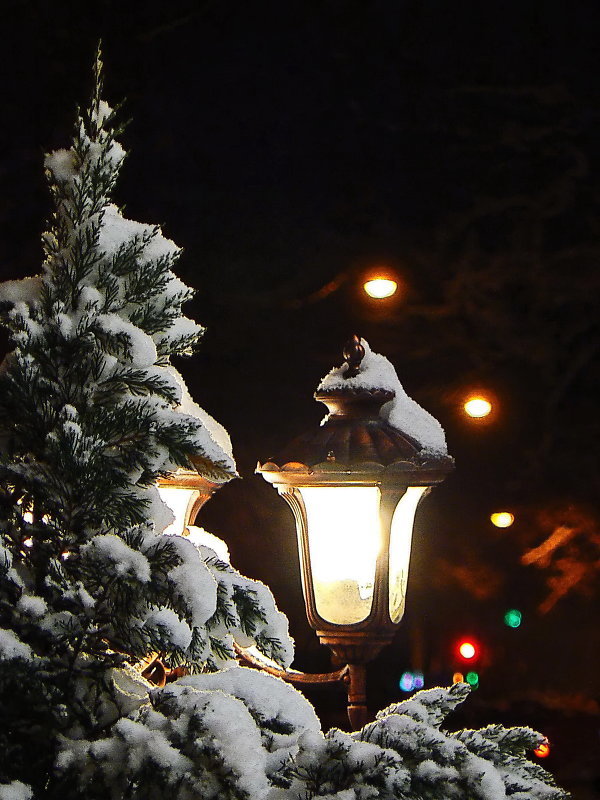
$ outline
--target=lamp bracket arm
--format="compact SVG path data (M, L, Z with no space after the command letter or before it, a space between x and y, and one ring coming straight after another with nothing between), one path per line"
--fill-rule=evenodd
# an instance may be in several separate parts
M258 658L251 654L244 648L234 643L236 654L240 663L246 666L257 669L279 678L293 685L306 686L306 685L317 686L321 685L326 686L338 683L348 683L349 677L349 666L347 665L336 671L325 673L306 673L301 671L280 669L272 667Z

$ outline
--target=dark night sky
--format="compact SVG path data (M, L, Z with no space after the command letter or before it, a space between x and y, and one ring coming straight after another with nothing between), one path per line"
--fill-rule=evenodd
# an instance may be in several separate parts
M127 98L125 114L133 118L123 140L131 153L116 194L130 218L164 224L166 233L185 249L178 274L199 292L187 312L208 327L199 355L180 365L195 398L230 430L243 479L223 489L204 510L202 523L227 538L237 567L269 583L289 617L305 664L319 663L312 635L302 621L291 519L271 488L252 475L254 465L322 415L310 396L320 377L340 359L342 341L355 330L393 361L408 392L443 421L458 471L427 501L417 527L405 628L376 671L385 703L423 638L425 667L442 682L453 673L448 654L453 635L470 630L489 642L489 678L479 691L479 702L494 704L503 694L548 708L578 694L590 708L600 697L597 575L600 562L598 436L598 159L600 14L596 3L505 2L500 4L433 2L217 2L129 3L101 0L94 3L4 3L0 180L0 268L5 278L39 272L39 237L50 206L41 170L42 152L68 144L75 105L86 100L95 43L102 36L108 100ZM380 262L396 270L404 285L402 300L385 308L366 305L355 287L362 270ZM462 393L478 385L494 392L499 412L488 425L468 426L457 409ZM520 555L541 543L561 523L576 528L576 536L543 570L522 566ZM538 611L561 560L586 565L577 587L545 614ZM518 513L515 528L500 535L486 521L490 511L507 503ZM497 620L508 605L521 607L529 622L511 639ZM313 295L336 276L341 288L318 301Z

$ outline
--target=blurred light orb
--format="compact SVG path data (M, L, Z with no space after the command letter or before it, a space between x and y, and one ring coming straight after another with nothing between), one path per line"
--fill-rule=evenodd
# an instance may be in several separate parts
M534 755L535 755L539 758L543 758L547 757L550 753L550 745L547 739L546 741L542 742L538 747L533 750Z
M409 692L418 689L422 689L424 686L424 674L420 671L407 671L402 674L399 683L400 689L405 692Z
M496 512L491 514L490 519L494 526L501 528L505 528L510 527L513 523L515 518L513 514L506 511Z
M492 405L489 400L481 396L470 397L465 403L463 407L467 415L473 418L478 419L483 418L489 415L492 409Z
M363 286L365 292L371 297L375 299L383 299L393 296L397 290L398 286L396 281L388 278L376 277L365 282Z
M461 672L455 672L452 678L452 682L453 684L460 683L464 682L464 674Z
M401 677L399 683L399 688L405 692L409 692L413 690L414 686L414 675L410 672L404 672Z
M471 671L466 674L465 679L468 684L473 688L477 688L479 685L479 677L478 673L474 671Z
M465 659L469 660L475 657L476 651L476 647L472 642L468 641L464 641L460 643L458 650L461 656Z
M513 628L517 628L521 625L522 619L522 613L517 609L509 609L504 616L504 621L507 626Z

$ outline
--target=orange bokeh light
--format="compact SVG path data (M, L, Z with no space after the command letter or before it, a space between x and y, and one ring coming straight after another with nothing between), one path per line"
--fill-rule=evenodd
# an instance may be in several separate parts
M543 741L538 747L533 750L534 755L535 755L539 758L543 758L547 757L550 753L550 746L548 741Z

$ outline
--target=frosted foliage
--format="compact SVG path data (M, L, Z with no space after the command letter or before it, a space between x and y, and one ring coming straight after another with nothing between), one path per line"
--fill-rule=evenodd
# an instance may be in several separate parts
M113 572L121 576L130 574L143 583L147 583L151 578L150 564L144 554L131 548L118 536L114 534L104 534L96 536L87 544L81 550L83 556L106 561L108 571Z
M31 800L33 793L31 788L25 784L19 781L13 781L8 784L0 784L0 800Z
M205 563L196 547L186 538L178 536L172 536L169 540L175 547L181 561L179 565L170 571L169 578L176 596L180 597L191 612L191 621L194 626L202 626L215 613L217 602L217 583L210 570Z
M76 769L82 789L91 782L103 781L111 798L120 798L126 785L135 786L142 797L152 800L164 797L161 793L168 787L176 787L175 798L233 798L259 800L269 796L273 778L298 751L298 739L306 732L319 733L319 724L313 709L298 692L280 680L254 670L237 667L210 675L188 676L151 693L151 703L130 719L122 720L114 726L110 736L95 742L63 740L59 763L62 770Z
M52 173L52 177L59 183L63 183L72 179L77 175L77 166L75 154L72 150L60 149L46 155L44 162L44 167Z
M203 528L191 525L188 528L188 534L187 538L198 548L203 547L207 548L207 552L211 550L210 557L215 557L226 564L230 564L231 560L229 550L226 542Z
M103 222L100 232L99 247L107 256L114 256L125 245L133 241L139 241L142 245L138 258L143 263L160 258L172 259L179 254L180 250L175 243L163 236L155 226L141 223L123 217L116 205L110 203L105 206ZM187 289L180 281L177 285Z
M410 436L420 443L425 450L433 453L448 454L444 430L438 421L411 398L407 395L398 378L394 367L384 356L372 352L367 342L362 338L361 343L365 350L365 356L361 362L358 375L349 379L344 378L345 365L331 370L319 384L318 391L330 391L340 389L382 389L394 392L395 397L381 408L381 416L393 427Z
M10 280L0 284L0 301L14 303L23 303L29 305L33 304L38 300L42 284L41 276L39 276L25 278L20 280Z
M350 735L334 729L324 736L312 731L300 737L298 752L281 771L281 786L271 791L268 800L304 800L308 797L325 797L331 800L362 800L368 798L419 800L503 800L508 797L523 800L560 800L568 795L555 786L550 775L526 758L526 753L543 738L526 728L505 729L496 725L482 731L449 732L438 729L444 717L468 695L469 687L465 684L457 684L449 689L439 689L418 693L407 701L380 712L376 721Z
M0 660L7 660L19 658L29 660L34 658L30 647L19 639L13 631L4 629L0 629Z
M231 439L226 429L194 401L190 394L184 379L180 372L170 365L166 368L177 382L181 390L181 399L178 409L183 413L201 420L211 437L222 450L225 455L233 460L233 453Z
M163 607L155 610L150 613L146 619L144 625L151 628L156 627L160 628L163 636L170 648L178 648L185 651L189 647L192 637L192 631L189 625L183 620L171 609Z
M153 365L157 359L157 351L153 339L132 323L115 313L98 315L97 324L106 332L116 337L123 336L128 340L129 350L129 357L137 366L144 367Z
M258 581L247 578L239 573L229 564L221 560L210 547L200 545L200 551L218 586L216 612L207 624L210 634L220 640L225 646L222 654L213 653L213 667L222 667L228 665L234 657L233 641L244 648L255 644L260 652L283 667L288 667L292 662L294 653L293 642L289 634L287 617L277 609L273 596L268 587Z

